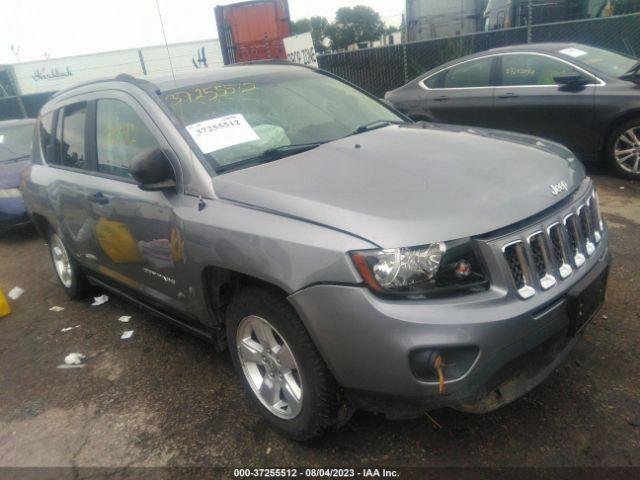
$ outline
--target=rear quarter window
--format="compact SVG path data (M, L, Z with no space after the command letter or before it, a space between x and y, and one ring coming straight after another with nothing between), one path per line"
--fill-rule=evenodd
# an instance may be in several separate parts
M48 162L50 161L47 155L51 153L53 118L53 112L48 113L40 116L38 133L42 156ZM41 155L34 155L33 158L37 163L41 163Z
M85 147L85 128L87 109L85 101L77 104L68 105L59 110L57 124L54 151L50 159L50 163L71 168L86 169L87 167Z

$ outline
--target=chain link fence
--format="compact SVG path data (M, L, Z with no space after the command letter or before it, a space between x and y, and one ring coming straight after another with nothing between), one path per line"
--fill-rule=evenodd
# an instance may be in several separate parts
M576 42L617 51L640 58L640 13L620 16L538 25L470 34L460 36L345 52L319 55L318 61L321 68L340 76L377 96L382 97L386 91L397 88L427 71L451 60L467 55L498 47L521 44L545 42Z

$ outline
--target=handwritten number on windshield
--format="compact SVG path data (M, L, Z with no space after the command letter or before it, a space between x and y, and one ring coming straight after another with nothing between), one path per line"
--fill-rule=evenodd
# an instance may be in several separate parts
M185 103L189 104L198 102L199 103L207 101L213 102L222 98L235 95L248 93L257 90L256 83L246 82L242 82L235 85L225 84L216 84L204 87L197 87L192 89L173 92L165 96L165 100L169 102L172 106L176 106Z

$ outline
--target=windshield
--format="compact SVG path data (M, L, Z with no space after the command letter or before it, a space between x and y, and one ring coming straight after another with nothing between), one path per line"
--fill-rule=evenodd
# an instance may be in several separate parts
M602 49L581 45L577 47L565 49L561 52L571 56L601 72L614 77L619 77L627 73L639 60L629 57L610 51Z
M34 130L34 124L23 125L5 126L0 126L0 162L15 159L21 157L31 155L31 146Z
M358 132L380 127L392 123L402 123L403 119L376 101L344 83L319 73L311 73L304 68L299 71L246 77L219 82L213 81L186 88L164 92L161 97L184 125L213 167L220 172L243 166L253 159L268 161L303 151L304 147L313 148L319 144L338 139Z

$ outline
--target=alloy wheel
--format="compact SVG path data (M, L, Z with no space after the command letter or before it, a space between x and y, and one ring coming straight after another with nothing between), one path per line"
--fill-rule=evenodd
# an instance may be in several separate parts
M61 282L66 288L70 288L72 284L72 268L68 253L60 237L56 233L52 233L50 240L50 247L54 265L57 274Z
M636 126L627 130L620 135L616 141L614 147L614 155L617 162L624 171L635 174L640 174L640 126Z
M268 321L261 317L252 315L242 319L238 327L236 338L236 344L239 358L245 377L253 392L260 401L271 413L280 418L288 420L295 418L302 410L303 393L301 377L296 360L289 346L282 336Z

